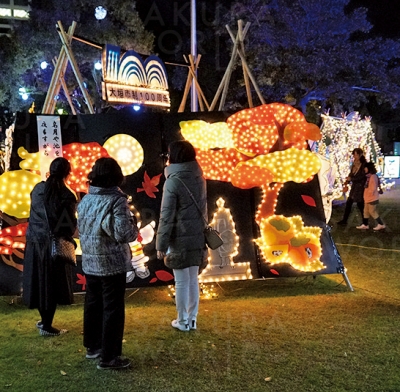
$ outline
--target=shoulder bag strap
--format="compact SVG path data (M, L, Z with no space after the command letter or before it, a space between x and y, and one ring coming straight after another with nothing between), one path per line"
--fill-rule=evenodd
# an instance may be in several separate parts
M185 182L178 177L172 177L180 181L186 189L189 195L193 201L198 210L206 225L206 227L208 226L208 222L205 218L198 204L190 190L185 183Z
M43 203L45 215L49 230L50 236L52 236L53 235L50 225L47 213L46 207L44 203Z

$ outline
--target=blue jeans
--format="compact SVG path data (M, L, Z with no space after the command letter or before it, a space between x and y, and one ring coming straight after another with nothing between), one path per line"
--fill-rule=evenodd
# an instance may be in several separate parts
M102 361L108 362L122 354L122 345L125 317L125 297L126 273L116 275L103 277L90 275L86 275L86 292L84 308L84 334L83 343L86 348L93 349L102 349Z

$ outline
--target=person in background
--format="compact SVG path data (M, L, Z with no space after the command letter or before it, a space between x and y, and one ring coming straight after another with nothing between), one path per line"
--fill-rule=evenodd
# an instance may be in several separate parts
M362 225L356 227L359 229L364 230L369 229L368 221L370 216L376 220L377 224L373 229L373 230L377 231L385 229L386 227L383 222L379 215L377 207L379 203L379 180L377 175L377 171L373 162L367 162L364 168L366 175L366 181L364 191L364 204L365 202L363 222Z
M72 237L76 229L76 196L65 186L65 181L70 173L71 169L70 163L65 158L59 157L52 161L50 167L50 174L46 181L38 183L31 192L31 204L28 228L26 234L26 246L24 260L23 283L23 299L29 308L38 308L41 319L36 324L41 336L57 336L68 331L64 329L57 329L52 326L57 304L66 305L73 303L73 265L62 261L51 259L49 232L51 228L53 235L66 238L73 242Z
M345 207L345 211L342 220L337 223L340 225L346 225L351 212L353 203L356 202L362 217L363 217L364 205L363 192L364 194L364 187L366 179L364 170L364 166L366 162L366 160L363 154L363 150L360 148L356 148L352 151L353 159L353 163L349 174L344 185L346 186L351 183L351 187L348 199L347 199Z
M96 368L101 369L122 369L130 366L130 359L121 357L125 317L125 297L126 273L130 268L131 252L129 243L137 239L138 229L133 217L130 212L126 196L119 187L123 182L124 178L121 168L113 158L104 157L97 160L88 176L89 184L89 193L83 197L78 206L78 223L82 252L82 268L86 277L86 292L84 308L84 329L83 344L87 349L86 358L91 359L102 357Z
M198 280L199 266L203 265L207 258L207 250L205 245L204 228L204 220L189 193L190 191L197 203L204 217L207 217L207 206L206 183L201 169L196 160L196 154L192 145L186 141L174 141L169 146L169 164L165 169L165 175L166 179L163 190L160 218L156 241L157 257L164 260L167 267L173 270L175 281L175 295L177 314L177 318L172 321L171 326L181 331L195 330L197 326L197 317L199 305L199 284Z

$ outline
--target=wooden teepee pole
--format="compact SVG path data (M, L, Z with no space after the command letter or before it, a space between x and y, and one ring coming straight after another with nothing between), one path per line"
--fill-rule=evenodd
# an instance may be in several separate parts
M227 24L226 27L234 45L232 52L230 61L212 102L210 106L210 111L214 109L219 98L222 92L221 102L220 100L219 110L223 110L225 103L231 75L237 60L237 56L240 57L248 99L249 107L253 107L253 102L251 94L250 80L253 85L262 104L266 102L265 101L254 77L246 61L244 49L244 40L251 24L248 21L243 29L243 20L238 20L238 30L236 38Z
M244 71L245 72L247 73L255 89L260 100L265 105L265 101L262 95L255 78L254 77L248 65L244 54L241 49L241 48L237 47L237 52L240 57ZM228 26L227 28L232 40L236 39L235 38L231 30L230 30Z
M77 114L74 106L72 102L71 98L69 94L68 88L65 81L63 72L60 76L60 77L59 81L64 91L64 93L69 104L73 115L75 115ZM53 65L56 66L57 60L57 58L56 57L53 61ZM55 107L55 99L53 99L53 104ZM53 107L52 113L54 112L54 108Z
M188 66L188 75L181 103L179 107L178 112L184 112L188 95L193 84L193 80L196 87L197 95L200 108L201 111L204 111L204 104L209 110L209 105L197 79L196 72L199 66L200 58L201 60L201 55L198 55L195 63L192 54L188 55L189 61L185 55L183 56Z
M250 23L246 23L245 30L244 32L243 29L243 21L239 19L238 24L238 31L240 46L240 50L241 50L243 54L245 54L244 43L244 39L250 26ZM246 93L248 100L249 107L251 108L253 107L253 103L250 84L249 79L249 77L243 66L243 73L245 84L246 89Z
M69 61L78 83L84 98L90 114L94 114L94 111L92 101L84 85L83 80L76 61L72 51L68 37L63 28L61 21L58 21L59 30L58 31L59 34Z
M58 59L54 69L51 81L49 87L42 110L42 114L53 114L55 107L55 98L59 93L61 86L61 78L65 73L68 63L68 61L64 46L62 46ZM76 22L73 22L68 31L68 39L70 43L76 27Z
M224 105L228 87L233 68L236 62L237 54L237 48L239 44L239 39L238 35L234 41L234 47L231 56L231 58L224 75L221 81L213 100L210 106L210 111L214 110L217 102L224 89L225 93L225 98L224 95L221 99L222 105L220 102L219 110L222 110L223 105Z

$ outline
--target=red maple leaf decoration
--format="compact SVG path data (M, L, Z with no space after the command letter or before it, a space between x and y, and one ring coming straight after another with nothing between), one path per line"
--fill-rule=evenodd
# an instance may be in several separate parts
M82 285L82 290L84 290L85 292L86 286L86 279L85 275L84 275L77 273L77 275L78 279L76 283Z
M145 170L144 177L144 182L142 182L142 184L143 188L137 188L137 192L140 192L145 191L148 196L152 198L156 198L154 192L159 192L158 188L156 186L159 184L160 180L161 174L157 175L150 179L150 178Z

